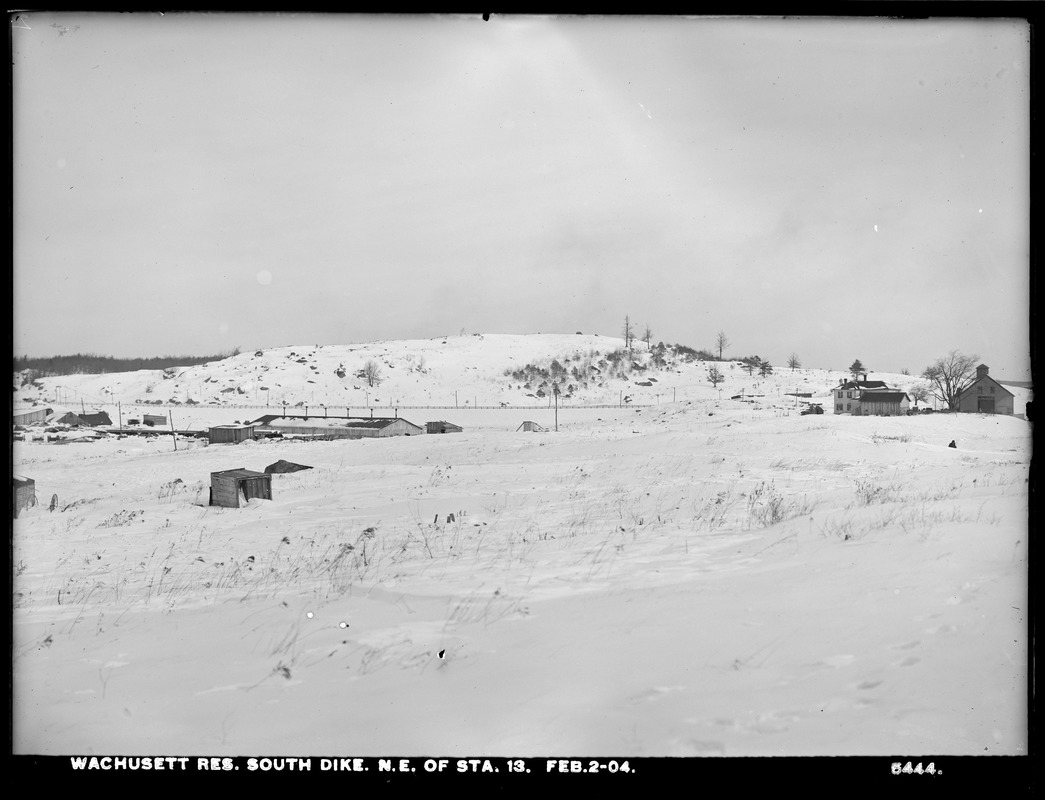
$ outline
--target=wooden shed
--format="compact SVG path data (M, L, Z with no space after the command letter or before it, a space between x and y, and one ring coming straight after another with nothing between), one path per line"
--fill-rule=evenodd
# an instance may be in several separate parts
M208 428L208 435L209 443L233 443L237 444L254 438L255 425L245 424L226 424Z
M520 430L528 432L546 432L547 429L535 422L531 421L525 421L517 428L517 432Z
M910 397L903 391L891 391L875 390L862 392L859 397L859 403L854 413L858 415L871 416L891 416L906 415L910 406Z
M166 425L168 420L167 416L149 414L145 413L142 418L142 423L147 426L152 427L159 425Z
M210 505L233 508L239 508L253 498L272 500L271 483L271 475L242 468L237 468L211 473Z
M426 432L429 434L454 433L463 432L463 427L444 421L428 421L426 424Z
M13 514L16 519L22 510L36 504L35 487L35 480L23 476L13 475Z

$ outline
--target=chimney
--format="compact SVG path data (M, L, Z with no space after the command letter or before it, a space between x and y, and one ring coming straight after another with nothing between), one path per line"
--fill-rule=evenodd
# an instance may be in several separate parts
M863 382L867 383L867 373L864 373L863 376Z

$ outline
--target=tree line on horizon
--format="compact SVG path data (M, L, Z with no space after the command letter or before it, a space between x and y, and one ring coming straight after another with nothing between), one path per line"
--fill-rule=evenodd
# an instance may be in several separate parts
M28 380L46 377L76 374L98 374L162 369L178 366L194 366L234 356L241 352L238 347L233 350L212 355L192 356L166 356L122 358L96 354L76 354L41 357L15 356L13 360L13 371L17 373L28 372Z

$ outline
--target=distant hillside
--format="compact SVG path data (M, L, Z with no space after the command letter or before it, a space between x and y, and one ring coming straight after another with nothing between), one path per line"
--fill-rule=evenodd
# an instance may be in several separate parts
M450 408L548 406L555 402L554 387L558 383L560 405L654 405L673 402L725 400L738 395L753 403L797 407L795 396L831 405L830 391L848 372L778 366L763 377L748 359L719 361L710 354L681 345L634 343L630 352L622 338L577 334L473 334L430 339L383 341L345 345L304 345L245 352L197 364L171 365L161 369L35 377L26 382L24 373L14 375L16 404L99 408L136 405L171 407L206 404L231 407L338 409L429 407ZM875 373L873 377L906 391L920 380L909 375Z

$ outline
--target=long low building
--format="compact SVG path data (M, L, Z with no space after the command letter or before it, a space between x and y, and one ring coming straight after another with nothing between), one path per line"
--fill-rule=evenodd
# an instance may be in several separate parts
M22 408L13 410L13 424L20 425L41 424L46 422L46 418L53 412L51 408L39 407Z
M265 415L254 422L258 432L275 431L281 433L285 436L298 436L316 438L339 438L354 439L420 435L425 434L423 428L399 417L346 417Z

